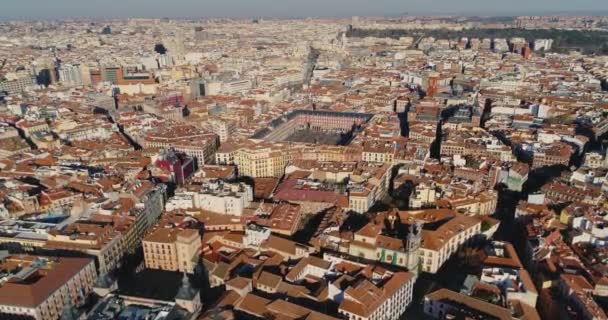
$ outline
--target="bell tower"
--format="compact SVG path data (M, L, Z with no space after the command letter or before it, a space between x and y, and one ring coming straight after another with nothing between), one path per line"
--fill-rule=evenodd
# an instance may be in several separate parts
M182 280L182 285L179 290L175 298L176 304L191 313L199 312L202 307L199 290L192 287L188 278L186 272L184 272Z
M407 249L407 267L409 271L413 273L417 276L418 274L420 255L421 238L421 234L422 228L420 223L416 222L410 225L409 225L406 243Z

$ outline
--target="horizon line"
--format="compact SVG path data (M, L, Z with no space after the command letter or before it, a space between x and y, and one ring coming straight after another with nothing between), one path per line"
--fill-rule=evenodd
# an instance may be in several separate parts
M231 16L211 15L207 16L157 15L135 15L131 16L127 15L89 16L84 15L72 16L42 17L35 16L19 17L0 16L0 21L4 22L19 21L51 21L74 20L113 20L136 19L158 19L181 20L214 20L218 19L237 20L259 19L276 20L291 20L314 19L330 20L331 19L346 19L354 17L382 19L411 18L428 18L432 17L443 18L451 18L455 17L472 18L477 17L481 18L516 17L536 16L547 17L557 16L566 17L608 17L608 10L593 11L587 10L570 10L566 11L554 10L556 11L534 12L507 12L503 13L477 12L405 12L398 14L341 15L270 15L266 16L262 15L253 15L249 16L239 15Z

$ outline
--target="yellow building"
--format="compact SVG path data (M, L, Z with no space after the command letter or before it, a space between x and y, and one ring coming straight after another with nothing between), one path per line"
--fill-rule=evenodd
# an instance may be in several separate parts
M288 150L283 150L276 148L266 147L268 148L243 148L237 151L234 155L234 162L238 167L239 175L243 176L258 177L280 177L284 174L286 165L288 164L289 156Z
M193 229L188 229L174 228L170 229L166 228L159 228L154 230L145 237L143 241L145 267L153 269L157 269L169 271L176 271L192 273L198 261L198 257L201 247L201 238L197 230Z

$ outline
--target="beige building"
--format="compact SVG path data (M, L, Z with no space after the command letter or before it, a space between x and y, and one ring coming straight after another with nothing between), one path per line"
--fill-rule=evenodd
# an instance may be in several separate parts
M196 158L199 166L212 162L214 158L214 154L217 149L219 144L219 137L213 133L208 132L189 125L172 125L174 126L159 127L146 133L141 142L142 146L146 148L161 148L165 149L172 148L177 151L185 153L190 156Z
M145 266L152 269L157 269L169 271L176 271L192 273L199 259L199 254L201 247L201 238L197 229L193 229L169 228L157 228L150 233L144 238L143 242Z
M261 248L264 250L275 252L281 255L284 259L284 261L289 260L295 260L303 258L308 256L312 252L312 248L290 240L271 235L270 237L261 244Z
M123 235L119 232L109 223L84 222L78 222L70 225L61 231L57 230L52 230L48 232L48 240L44 248L70 250L79 251L96 257L99 274L105 274L119 267L120 261L124 254Z
M12 156L16 154L27 152L31 150L30 146L22 139L19 137L11 137L13 138L8 138L0 140L0 159L4 159Z
M285 172L286 167L291 163L300 160L313 160L323 162L360 161L362 156L360 148L347 147L343 146L319 145L311 146L295 144L290 144L282 142L263 142L252 140L247 140L242 143L227 143L222 145L215 154L216 163L224 165L232 164L237 166L241 176L260 177L281 177Z
M375 203L386 195L388 188L390 178L391 166L388 164L375 164L365 163L361 162L357 167L349 176L352 185L349 190L349 209L359 213L363 213L370 209Z
M348 254L354 256L366 259L372 261L379 261L384 263L406 267L409 271L417 274L419 261L420 235L420 229L415 232L416 228L411 228L406 240L391 237L381 234L383 226L369 223L354 234L353 240L348 245Z
M481 233L481 220L473 216L467 216L460 214L456 214L451 218L445 222L435 230L422 230L422 242L420 250L420 263L422 271L430 273L436 273L441 266L468 240Z
M498 195L493 191L484 191L474 195L472 195L459 198L449 199L442 199L437 203L441 202L440 207L446 206L458 212L468 215L489 215L493 214L496 208Z
M0 268L4 274L0 286L0 313L28 316L38 320L54 320L59 319L68 302L73 305L83 299L91 290L97 278L94 261L86 258L54 258L30 256L5 256L0 261Z
M426 318L433 319L445 319L456 318L460 314L462 310L467 310L469 315L473 318L482 319L541 319L535 309L522 303L518 300L512 300L508 302L509 306L505 307L446 289L443 288L428 294L424 296L424 311Z
M47 122L43 121L28 121L22 120L18 122L17 122L16 126L21 129L23 130L24 134L28 137L32 135L37 132L48 131L50 131L50 127L48 126Z
M217 135L218 135L221 143L225 142L229 139L231 135L236 129L237 128L235 123L230 121L222 120L215 120L211 122L211 131Z
M281 177L284 173L289 160L289 153L285 150L281 150L273 148L268 148L256 149L244 148L237 151L234 155L234 162L238 167L239 175L243 176L258 177Z
M378 286L367 280L362 280L352 286L347 288L344 292L344 298L340 304L338 311L342 315L347 319L356 320L378 320L383 319L394 320L399 319L413 299L413 286L416 278L414 274L407 272L398 272Z
M391 145L373 144L365 144L363 148L362 155L362 160L368 162L378 162L392 164L394 163L395 154L397 149Z
M409 204L409 208L420 208L431 205L435 204L437 196L436 186L434 184L424 183L415 186L414 192L410 195Z

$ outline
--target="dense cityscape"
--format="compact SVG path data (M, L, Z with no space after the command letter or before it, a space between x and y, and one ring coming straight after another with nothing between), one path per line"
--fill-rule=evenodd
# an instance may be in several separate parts
M596 16L530 16L510 17L407 16L399 17L199 19L139 18L0 21L0 320L120 320L340 319L363 320L404 319L608 319L608 17Z

